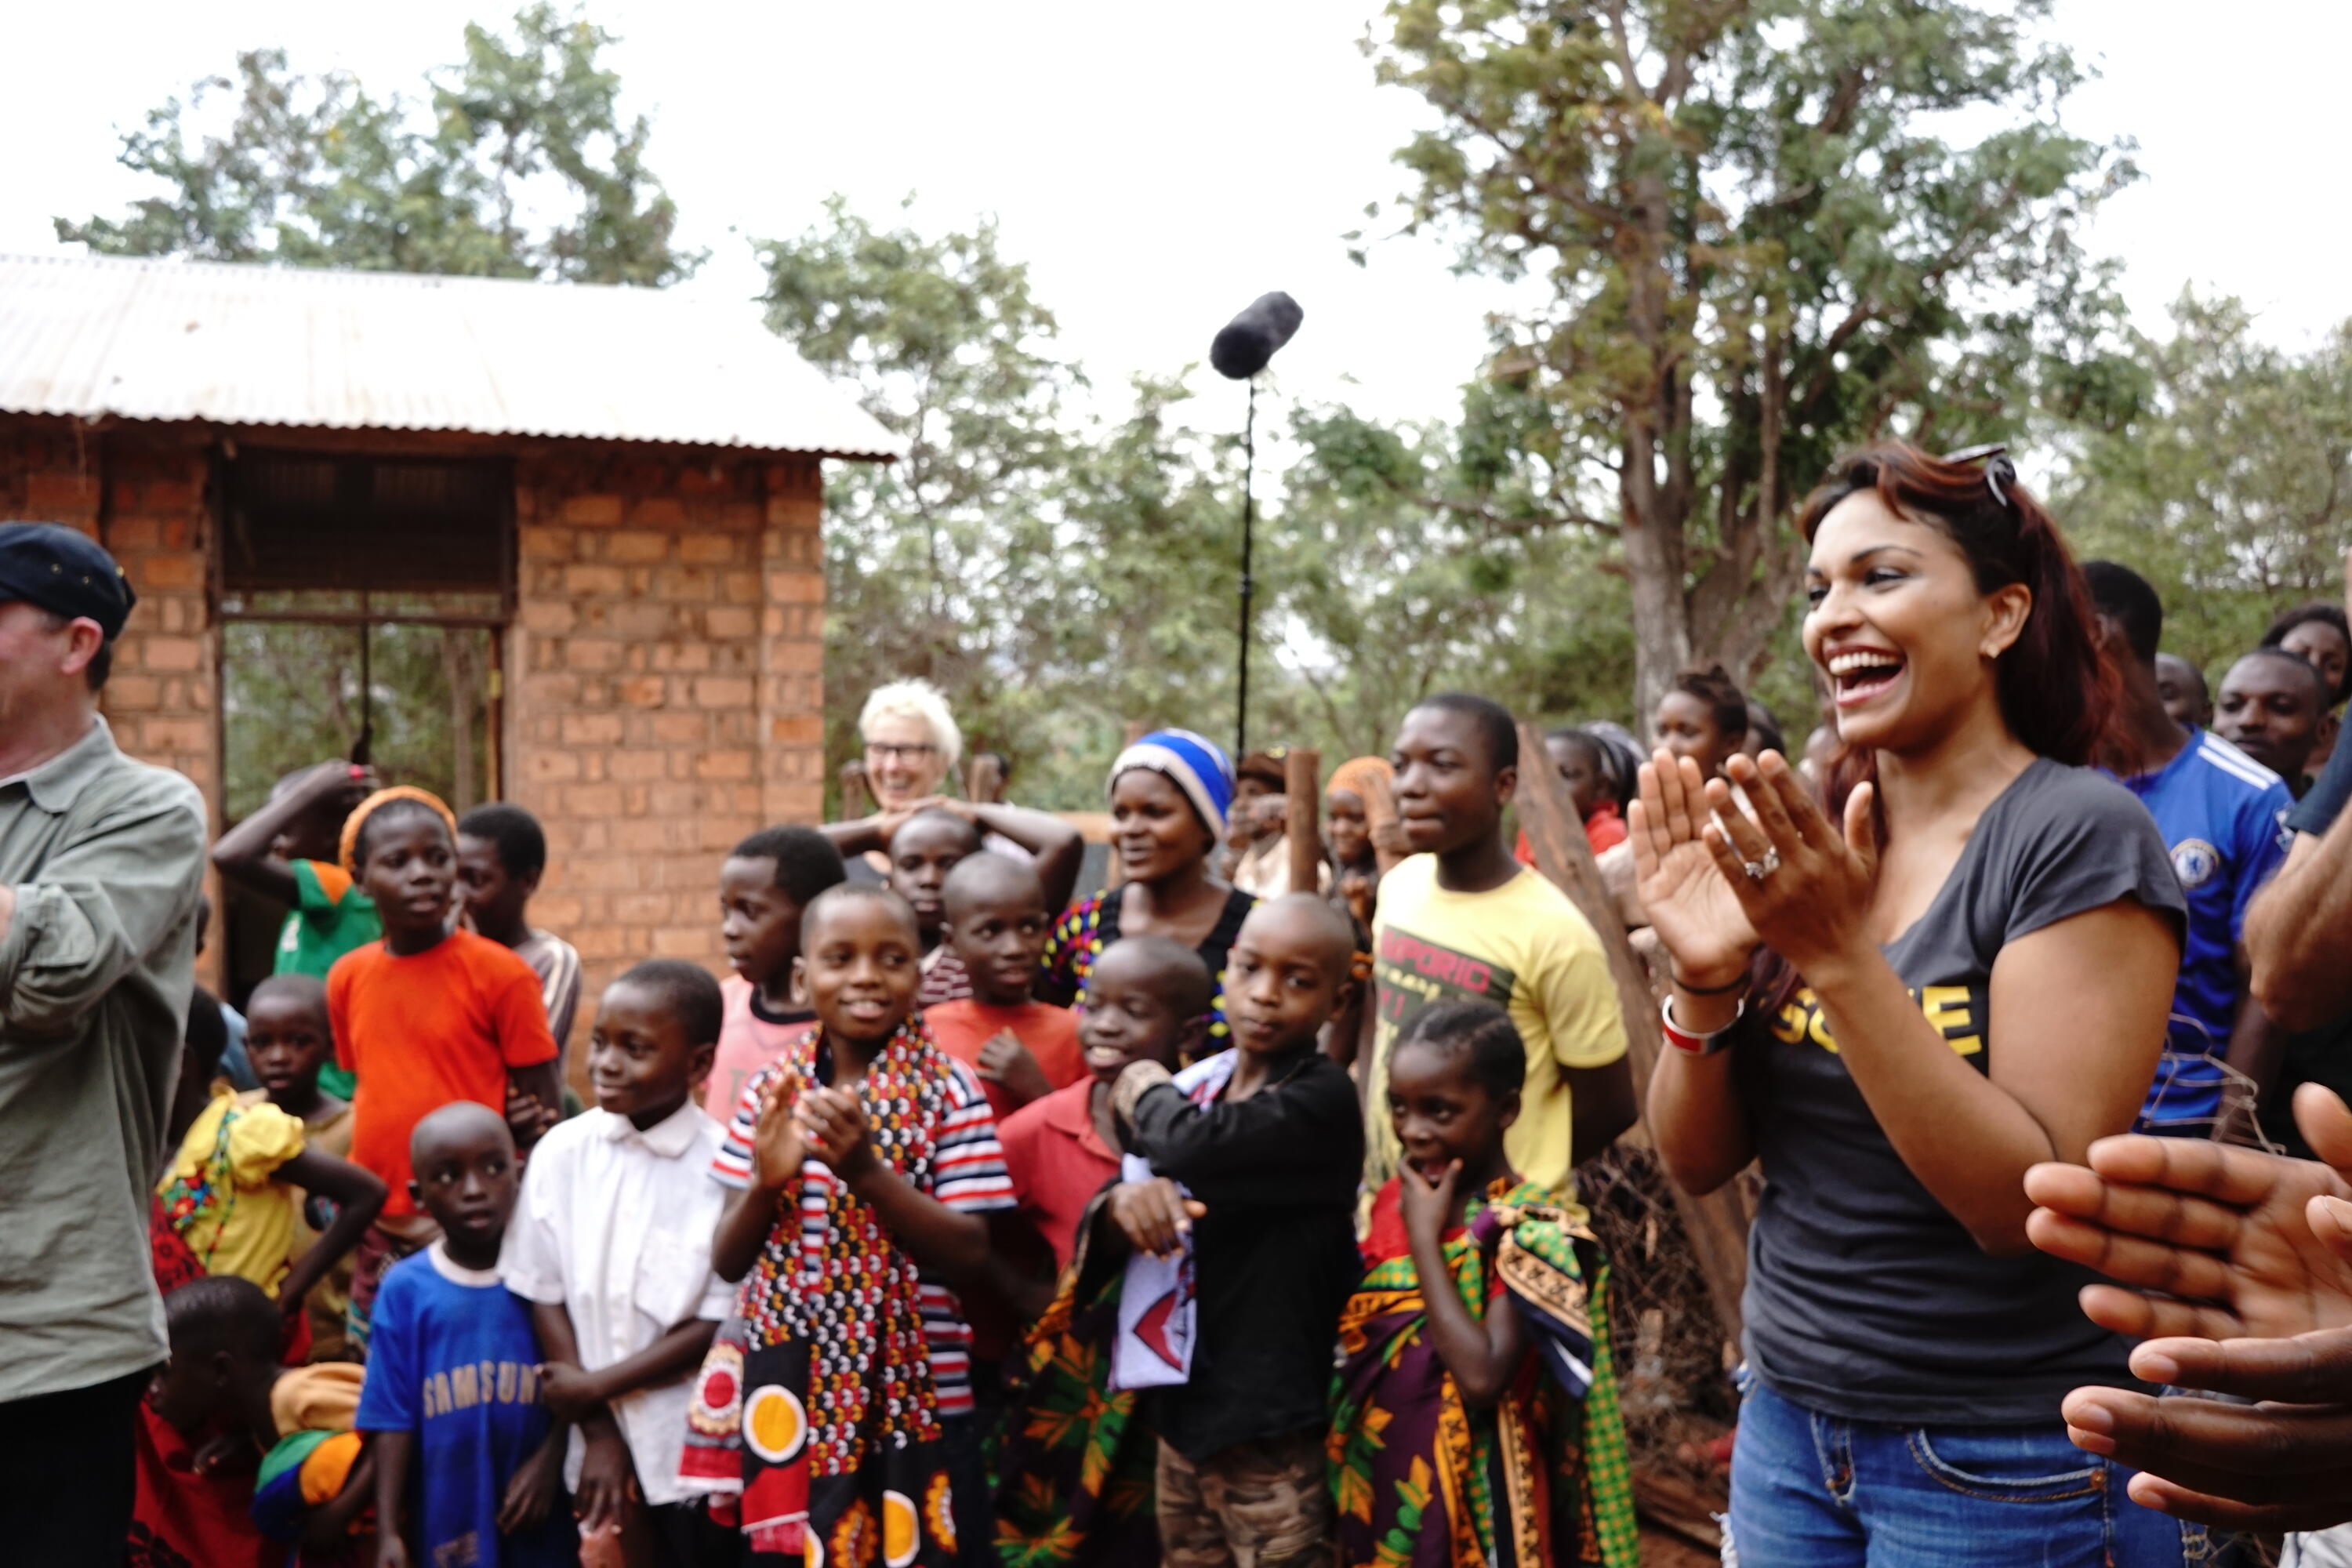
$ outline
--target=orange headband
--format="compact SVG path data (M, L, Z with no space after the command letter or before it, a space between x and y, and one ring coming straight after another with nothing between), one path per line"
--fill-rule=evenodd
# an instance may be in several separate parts
M1343 763L1334 769L1326 786L1326 793L1343 791L1356 795L1369 805L1372 798L1371 782L1375 777L1393 783L1392 766L1386 759L1374 756L1360 756Z
M380 808L398 801L412 801L426 806L441 818L455 841L458 826L454 813L440 798L427 791L411 786L397 785L384 788L367 797L349 815L343 826L339 845L339 862L345 872L356 880L360 871L354 858L356 847L365 822Z

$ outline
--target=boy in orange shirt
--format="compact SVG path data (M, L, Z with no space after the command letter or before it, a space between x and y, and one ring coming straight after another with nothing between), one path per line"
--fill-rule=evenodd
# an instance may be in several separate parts
M383 1179L391 1195L356 1257L350 1307L351 1342L363 1352L375 1289L389 1264L435 1240L439 1229L411 1196L410 1138L418 1121L452 1100L470 1100L508 1115L526 1146L551 1120L562 1100L556 1054L536 974L515 952L473 932L449 929L457 866L455 819L446 805L425 792L403 787L380 792L352 813L343 836L343 864L378 910L385 938L343 955L327 977L329 1013L339 1061L360 1080L353 1101L352 1161Z
M1031 994L1052 921L1042 881L1034 868L1005 856L982 852L962 859L947 877L942 891L945 940L969 977L971 994L968 998L932 1005L923 1014L937 1045L978 1072L995 1114L1001 1118L1087 1076L1074 1012L1035 1001Z

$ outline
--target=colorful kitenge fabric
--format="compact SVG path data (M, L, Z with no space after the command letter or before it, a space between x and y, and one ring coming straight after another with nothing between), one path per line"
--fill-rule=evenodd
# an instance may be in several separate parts
M1383 1258L1371 1268L1343 1314L1328 1450L1344 1568L1637 1568L1638 1552L1627 1450L1616 1395L1606 1311L1607 1268L1591 1231L1556 1206L1556 1195L1532 1183L1507 1189L1500 1183L1465 1207L1466 1227L1444 1243L1454 1288L1475 1318L1505 1302L1523 1316L1534 1350L1506 1396L1489 1412L1469 1412L1426 1333L1426 1308L1410 1254Z
M1060 1281L1054 1301L1027 1335L1022 1378L1009 1393L1008 1415L997 1460L997 1554L1004 1568L1157 1568L1161 1557L1155 1506L1155 1474L1159 1442L1136 1392L1115 1392L1108 1386L1125 1273L1115 1266L1088 1267L1088 1240L1105 1198L1098 1195L1079 1225L1077 1250Z
M151 1194L149 1237L153 1273L159 1293L166 1297L181 1286L206 1277L204 1267L189 1248L166 1213L162 1196Z
M948 1474L916 1267L870 1206L812 1160L705 1360L698 1383L680 1474L694 1489L740 1500L740 1522L754 1556L786 1555L835 1568L950 1568L957 1552ZM876 1156L922 1191L936 1185L931 1165L951 1110L951 1061L911 1019L871 1062L860 1090ZM805 1086L830 1081L821 1031L811 1030L745 1084L751 1100L787 1073Z
M1040 1000L1062 1005L1084 1005L1086 986L1096 959L1120 937L1120 889L1114 889L1068 907L1056 921L1043 952L1036 994ZM1238 889L1228 891L1225 908L1209 936L1196 947L1212 976L1215 995L1206 1037L1199 1054L1205 1056L1228 1047L1232 1042L1223 1006L1225 967L1232 944L1257 900Z

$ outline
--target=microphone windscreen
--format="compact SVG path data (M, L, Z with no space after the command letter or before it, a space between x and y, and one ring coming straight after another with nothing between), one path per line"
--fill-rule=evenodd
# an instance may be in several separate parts
M1210 357L1213 369L1230 379L1247 379L1262 370L1275 353L1288 342L1303 321L1303 310L1288 294L1278 291L1264 294L1221 330L1212 344Z

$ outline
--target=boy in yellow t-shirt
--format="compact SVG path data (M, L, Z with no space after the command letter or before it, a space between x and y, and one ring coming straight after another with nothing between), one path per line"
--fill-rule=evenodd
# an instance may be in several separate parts
M1506 1152L1514 1169L1573 1201L1573 1167L1601 1152L1634 1121L1638 1110L1617 997L1599 936L1563 892L1514 858L1502 832L1503 811L1517 785L1517 736L1509 712L1482 697L1448 693L1428 699L1406 714L1392 756L1399 816L1415 853L1381 879L1373 927L1378 1014L1365 1104L1367 1141L1366 1192L1378 1191L1395 1172L1399 1152L1387 1098L1387 1065L1391 1049L1421 1009L1439 1001L1483 1001L1504 1008L1519 1033L1528 1056L1521 1114L1506 1137Z

